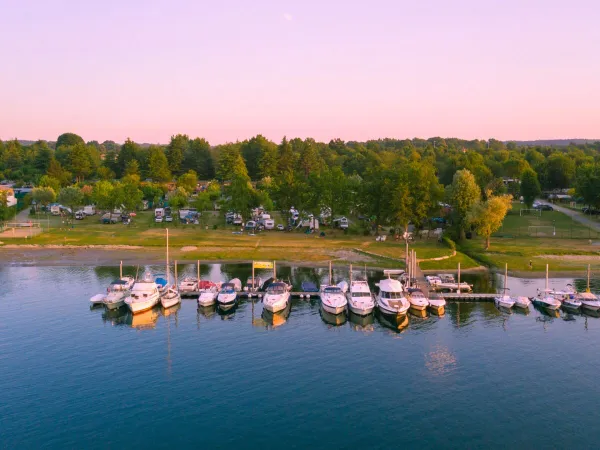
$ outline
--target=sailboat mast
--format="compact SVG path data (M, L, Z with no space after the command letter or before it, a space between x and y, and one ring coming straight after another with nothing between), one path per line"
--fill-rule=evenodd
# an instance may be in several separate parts
M333 262L329 261L329 285L332 285L332 263Z
M169 283L169 231L167 227L166 230L166 270L167 282L167 286Z
M586 292L590 293L590 264L588 264L587 273L587 285Z
M546 291L548 291L548 272L549 266L550 265L546 264L546 270L545 287Z
M505 271L504 288L504 294L506 294L507 284L507 263L505 263Z
M352 285L352 264L350 264L349 277L350 285L350 289Z

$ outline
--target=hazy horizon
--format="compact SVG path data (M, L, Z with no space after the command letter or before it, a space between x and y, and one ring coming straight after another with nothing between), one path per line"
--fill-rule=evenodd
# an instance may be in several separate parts
M78 130L85 139L166 143L176 133L205 137L212 144L243 140L258 133L277 142L285 135L327 141L334 138L361 141L386 137L402 139L417 136L458 136L462 139L535 140L570 139L563 136L600 136L600 60L595 56L600 45L600 4L591 0L541 0L490 2L471 0L410 2L394 0L375 0L368 3L336 0L324 1L227 0L216 4L189 0L111 0L95 3L66 0L4 0L0 20L0 50L6 65L0 73L0 139L54 139L66 130Z

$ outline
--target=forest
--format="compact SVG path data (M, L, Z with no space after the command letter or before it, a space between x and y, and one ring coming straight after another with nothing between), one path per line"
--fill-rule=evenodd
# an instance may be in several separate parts
M261 203L265 208L286 211L291 207L318 215L326 210L332 217L350 213L367 217L379 225L388 224L405 228L409 223L422 224L440 215L444 201L452 206L457 235L476 222L475 211L483 211L508 193L517 199L521 194L529 205L544 191L568 189L584 203L600 208L600 142L572 144L558 148L538 145L518 145L514 142L434 138L424 139L383 139L360 142L333 140L327 143L297 138L273 142L260 135L244 141L213 146L203 138L176 134L167 145L141 145L128 139L123 143L86 141L74 133L64 133L54 142L38 141L25 145L16 140L0 142L0 180L10 180L18 186L28 184L35 186L35 199L43 205L56 200L68 205L95 202L100 208L123 204L132 209L144 199L156 201L166 195L173 206L187 204L198 180L217 181L193 200L200 209L211 209L216 200L225 199L228 208L244 213ZM169 190L165 184L174 180L178 188Z

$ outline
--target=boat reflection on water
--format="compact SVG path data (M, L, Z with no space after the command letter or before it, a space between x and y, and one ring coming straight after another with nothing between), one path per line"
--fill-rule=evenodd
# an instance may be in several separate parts
M359 315L349 311L348 317L351 324L352 329L356 331L369 332L374 331L374 314L368 314L364 316Z
M126 324L133 328L140 329L151 329L155 327L160 314L159 308L153 308L146 311L134 314L128 312L125 320Z
M501 313L504 314L508 314L508 315L512 314L513 311L512 308L508 308L497 303L495 305L497 310Z
M214 305L206 306L198 306L197 311L198 313L206 318L210 318L215 316L217 312L217 308L216 304L212 304Z
M171 307L167 308L163 308L162 313L164 317L168 317L173 315L177 316L178 311L181 309L181 303L177 303L177 304Z
M402 315L394 316L383 314L378 311L377 314L377 318L380 324L384 327L395 331L400 333L406 330L409 324L408 315Z
M420 318L424 318L428 317L428 314L426 309L421 310L415 309L411 307L409 310L409 313L414 316Z
M591 317L599 318L600 316L600 312L599 310L595 310L583 309L584 316L585 315Z
M560 311L557 309L550 309L534 304L534 308L538 311L543 315L547 317L554 318L559 318L560 316Z
M291 311L291 301L288 301L287 306L282 310L278 312L274 313L264 308L262 310L261 317L265 324L267 328L276 328L286 323L290 315Z
M326 311L320 306L319 310L322 320L327 324L333 326L340 326L347 322L347 316L345 312L338 314L333 314Z
M115 309L107 309L103 312L102 317L103 322L107 323L107 322L114 326L118 325L122 325L126 324L126 320L128 315L128 309L123 307Z

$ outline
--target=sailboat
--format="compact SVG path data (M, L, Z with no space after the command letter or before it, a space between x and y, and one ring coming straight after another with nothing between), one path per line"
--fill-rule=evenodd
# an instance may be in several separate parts
M590 311L594 311L595 312L600 310L600 301L597 296L590 291L590 265L588 265L587 276L587 285L586 292L578 293L577 298L581 301L581 305L583 309Z
M505 271L504 290L503 295L495 297L495 302L497 306L502 308L511 309L515 304L514 299L509 295L505 292L508 290L507 283L507 263L505 267Z
M175 283L167 288L165 293L160 297L161 304L165 309L173 307L181 302L181 296L177 288L177 283L175 279ZM166 267L167 285L169 285L170 272L169 261L169 231L167 227L166 232ZM177 266L175 266L175 272L177 272Z
M533 299L534 304L540 307L550 310L554 311L559 309L561 305L561 301L550 295L551 290L548 287L548 264L546 264L546 272L545 289L543 292L538 290L538 296Z

